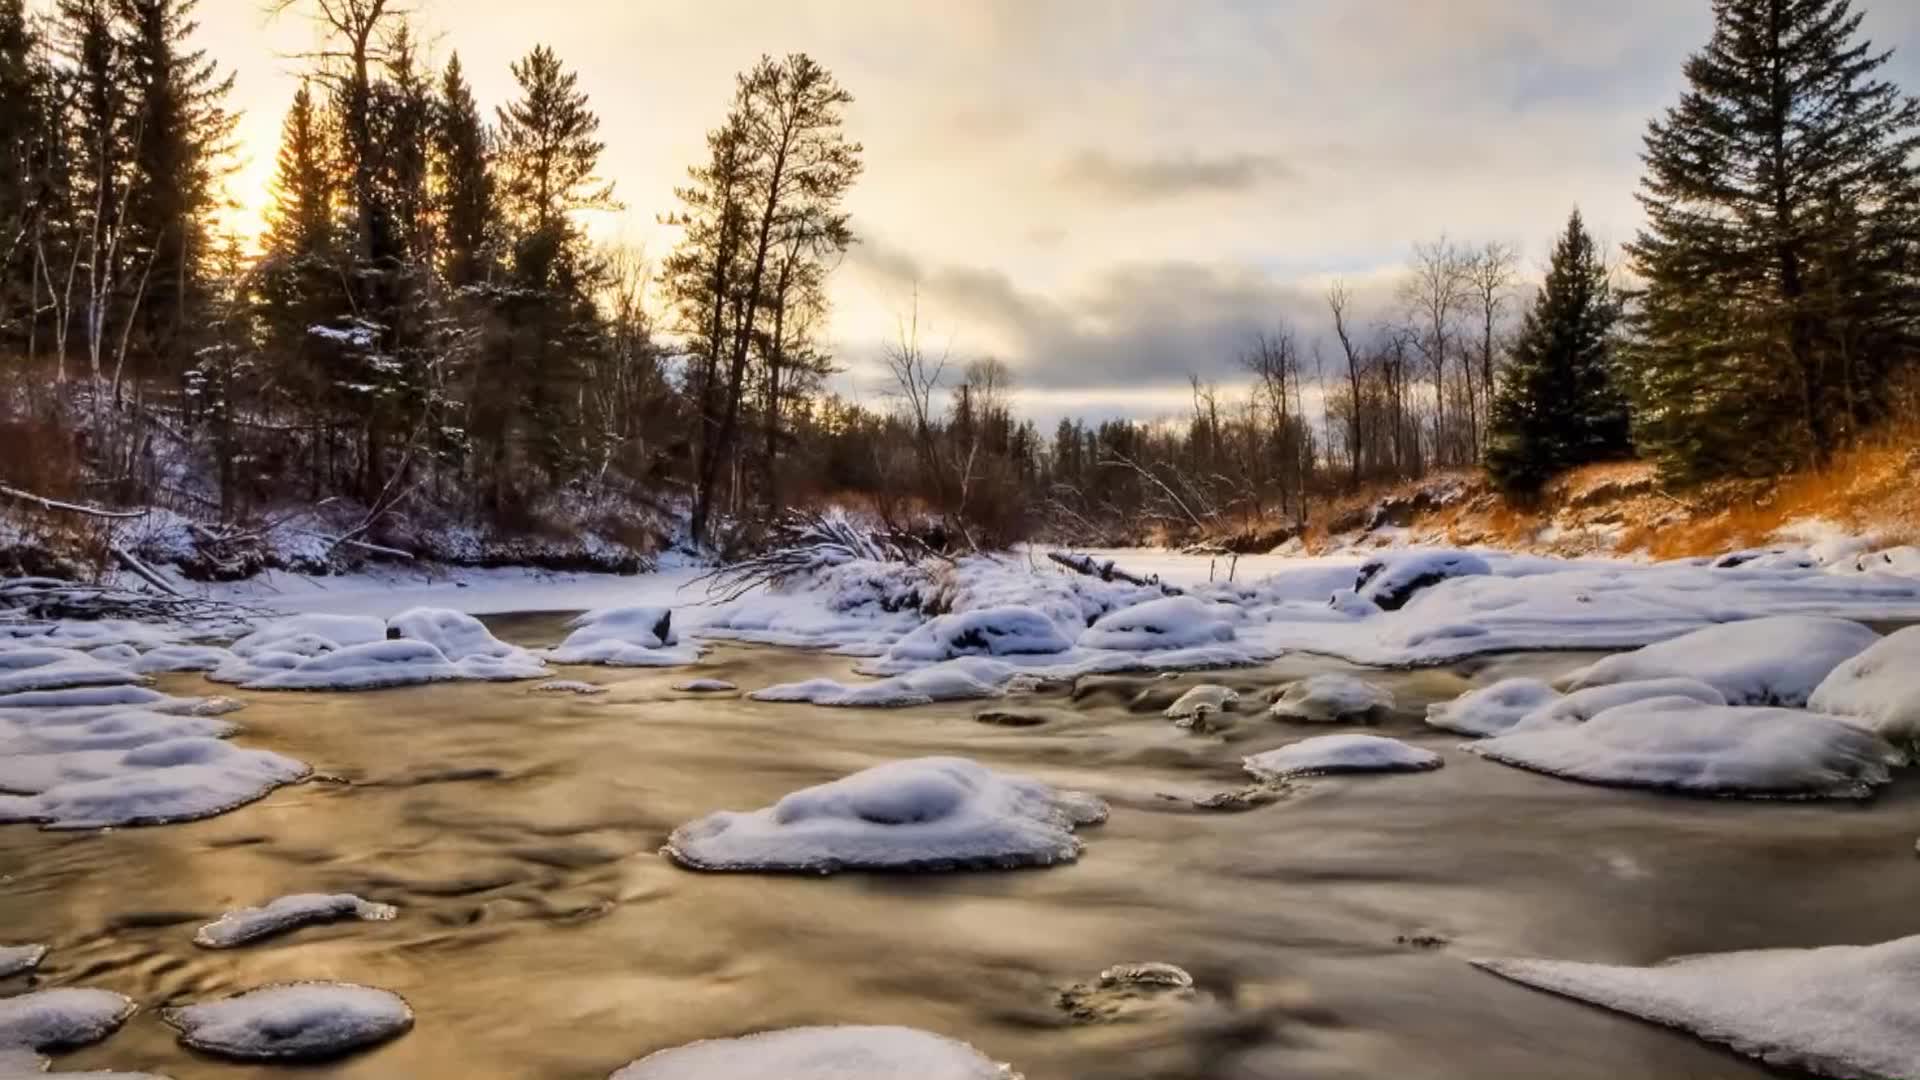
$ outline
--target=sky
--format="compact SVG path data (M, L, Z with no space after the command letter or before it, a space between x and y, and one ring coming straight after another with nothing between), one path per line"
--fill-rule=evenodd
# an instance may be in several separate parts
M1522 273L1538 277L1552 238L1576 204L1604 244L1629 241L1642 219L1635 196L1645 122L1678 99L1683 60L1708 39L1709 0L681 0L411 0L435 61L457 51L485 106L511 98L510 62L542 42L574 69L602 120L603 171L627 209L590 223L595 234L665 256L677 237L658 221L727 108L734 76L765 53L808 52L855 96L845 126L864 147L865 172L847 202L859 240L832 276L829 343L844 370L836 387L866 398L885 388L878 357L917 302L923 343L962 359L993 355L1011 366L1020 408L1045 425L1062 415L1154 417L1185 409L1190 374L1232 386L1247 338L1287 323L1308 343L1331 335L1322 296L1331 280L1345 280L1373 319L1391 314L1393 282L1417 241L1504 242L1520 252ZM282 119L315 29L297 14L269 15L264 0L201 0L199 41L235 76L243 165L231 184L242 222L259 220ZM1856 0L1876 45L1897 50L1889 77L1920 93L1920 1Z

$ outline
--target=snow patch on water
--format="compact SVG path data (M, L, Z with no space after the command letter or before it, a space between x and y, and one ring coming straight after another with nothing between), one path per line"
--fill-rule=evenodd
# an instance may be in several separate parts
M1355 677L1334 673L1311 676L1287 686L1275 700L1270 709L1270 715L1277 719L1313 723L1372 723L1384 718L1394 708L1394 697L1387 690Z
M1836 667L1814 691L1808 702L1811 709L1852 719L1899 746L1910 749L1920 746L1920 625L1900 630Z
M1774 616L1710 627L1602 660L1567 676L1561 683L1566 690L1675 677L1695 679L1715 687L1730 704L1802 707L1822 681L1837 667L1876 644L1880 636L1859 623L1837 618L1808 616Z
M388 991L345 983L314 982L274 985L252 990L227 999L165 1010L162 1019L178 1030L180 1041L192 1049L234 1059L267 1061L320 1059L335 1057L394 1038L412 1027L413 1015L405 1000Z
M900 1027L836 1026L797 1028L727 1039L704 1041L656 1053L616 1071L611 1080L886 1080L1021 1080L1008 1066L994 1063L963 1043L919 1030Z
M0 1050L23 1049L46 1052L77 1048L100 1041L117 1030L134 1011L133 1002L124 996L104 990L83 988L60 988L39 991L0 1000Z
M1423 771L1441 768L1443 763L1439 755L1394 739L1362 734L1340 734L1307 739L1278 749L1244 758L1244 768L1257 779L1269 782L1304 776L1350 773Z
M368 901L352 894L296 894L278 898L261 907L239 909L227 912L214 922L202 926L195 935L195 944L212 949L232 948L305 926L346 920L387 921L396 917L397 909L390 905Z

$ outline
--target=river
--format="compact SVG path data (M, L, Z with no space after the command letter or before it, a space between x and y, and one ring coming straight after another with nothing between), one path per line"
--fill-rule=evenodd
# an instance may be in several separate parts
M597 697L533 693L527 684L456 684L359 694L249 694L239 741L297 756L324 775L224 817L182 826L75 834L0 827L0 937L54 946L38 984L113 988L145 1006L118 1036L56 1062L61 1069L150 1069L184 1080L278 1076L288 1069L220 1063L180 1049L153 1009L278 981L336 978L401 993L417 1012L414 1031L372 1052L298 1071L303 1077L595 1078L663 1046L814 1022L904 1024L959 1038L1038 1080L1305 1078L1747 1078L1770 1072L1690 1037L1507 983L1470 967L1470 956L1529 955L1623 963L1742 948L1880 942L1920 931L1913 905L1920 784L1904 776L1869 806L1695 800L1582 786L1484 762L1415 720L1427 704L1508 674L1557 674L1588 657L1535 653L1446 670L1379 674L1403 707L1383 731L1442 752L1447 767L1424 775L1303 781L1283 801L1244 813L1203 812L1168 798L1240 787L1239 757L1314 733L1245 713L1225 739L1180 732L1154 710L1205 677L1250 691L1342 665L1317 659L1182 679L1110 678L1020 703L1046 712L1043 726L1015 729L976 723L977 702L888 711L839 711L674 693L686 670L568 671L613 688ZM656 853L673 826L716 809L764 807L789 791L890 759L954 753L1106 797L1114 809L1078 864L1037 871L817 878L690 874ZM312 928L247 948L210 952L191 944L193 929L226 909L306 891L347 891L401 906L397 921ZM1130 1024L1075 1026L1054 1006L1056 990L1119 962L1167 960L1193 972L1205 1000ZM698 671L751 687L815 676L850 677L851 660L802 652L721 646ZM532 646L559 637L558 616L492 619L501 636ZM197 676L166 676L163 690L215 693Z

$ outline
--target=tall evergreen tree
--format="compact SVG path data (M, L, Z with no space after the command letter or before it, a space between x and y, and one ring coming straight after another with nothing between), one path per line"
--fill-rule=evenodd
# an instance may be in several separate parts
M0 0L0 333L5 344L16 345L28 339L33 318L33 224L38 211L33 163L36 144L45 131L40 109L42 91L35 62L36 38L27 16L24 0Z
M1582 464L1624 456L1631 450L1627 405L1613 378L1613 339L1620 308L1611 288L1607 269L1577 209L1555 247L1547 277L1529 310L1492 408L1485 465L1495 484L1512 495L1530 495L1559 471Z
M1820 462L1877 411L1887 371L1911 360L1920 316L1920 103L1877 75L1890 58L1860 36L1861 15L1849 0L1715 0L1712 40L1685 66L1689 85L1679 104L1648 126L1642 196L1649 222L1629 251L1646 286L1635 315L1640 341L1631 354L1640 443L1677 477L1767 471Z
M109 336L121 307L121 291L126 280L127 253L121 242L129 156L125 65L108 0L62 0L56 14L66 68L62 74L70 85L66 131L71 143L70 212L76 220L66 277L77 282L81 294L63 288L73 309L65 317L78 323L91 375L98 379L110 357Z
M450 58L441 82L439 119L435 129L434 174L439 216L442 226L442 268L448 284L456 289L488 280L496 258L499 228L490 135L456 53Z
M331 249L335 235L336 192L323 111L313 98L309 85L304 83L297 90L284 122L265 240L270 252L283 255L323 255Z

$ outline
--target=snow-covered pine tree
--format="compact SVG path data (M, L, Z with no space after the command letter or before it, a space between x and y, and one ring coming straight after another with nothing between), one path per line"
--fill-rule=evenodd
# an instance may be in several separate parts
M1642 193L1649 223L1629 250L1645 286L1634 315L1639 340L1629 354L1640 446L1676 478L1773 471L1820 462L1874 414L1890 369L1911 363L1920 314L1920 104L1878 75L1889 57L1860 36L1861 15L1849 0L1714 0L1715 26L1711 40L1685 66L1689 86L1676 106L1648 126Z
M441 258L445 282L455 290L490 280L498 257L500 225L492 165L491 137L456 53L449 60L441 82L438 121L434 130L434 172L437 215L442 225Z
M1577 465L1624 456L1630 449L1627 403L1612 378L1614 331L1621 312L1604 261L1576 208L1555 247L1547 277L1528 312L1491 410L1485 466L1495 484L1510 495L1531 495L1556 473Z

